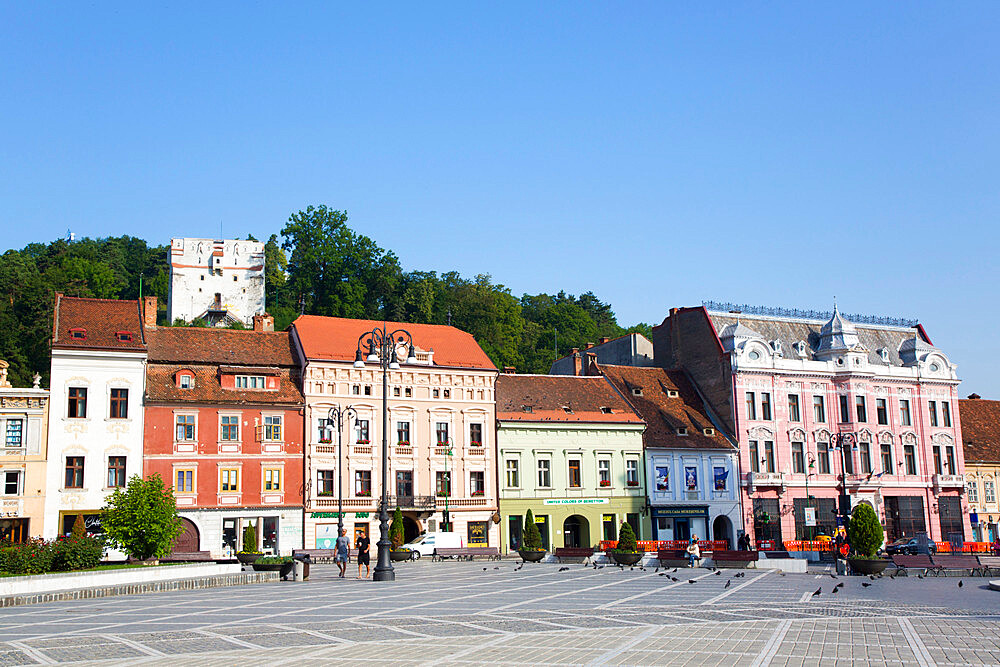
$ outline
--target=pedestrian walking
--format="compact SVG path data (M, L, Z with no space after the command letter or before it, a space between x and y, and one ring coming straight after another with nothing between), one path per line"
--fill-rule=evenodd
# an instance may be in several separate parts
M367 534L363 534L356 540L356 546L358 553L358 578L362 579L361 571L363 565L365 569L365 575L363 578L367 579L370 574L370 540Z
M339 569L339 577L344 579L346 571L346 566L349 559L350 547L350 542L346 535L346 530L342 529L339 536L336 540L335 547L336 552L335 559Z

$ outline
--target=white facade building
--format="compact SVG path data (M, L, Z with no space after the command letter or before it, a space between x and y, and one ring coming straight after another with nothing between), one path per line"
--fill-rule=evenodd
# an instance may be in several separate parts
M198 317L212 324L223 326L236 322L251 326L253 316L265 313L264 244L256 241L203 239L197 238L173 238L169 252L171 280L168 302L168 318L171 323L178 319L189 322Z
M57 293L55 304L51 361L48 459L46 477L44 537L51 539L70 531L77 515L83 515L89 532L100 532L100 511L107 497L117 488L124 486L130 477L142 474L144 412L142 401L145 380L146 354L138 302L67 297Z

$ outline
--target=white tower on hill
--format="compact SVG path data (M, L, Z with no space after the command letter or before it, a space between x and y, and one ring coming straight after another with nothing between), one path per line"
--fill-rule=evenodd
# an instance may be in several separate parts
M239 240L218 240L194 238L173 238L169 252L171 279L167 310L170 323L179 318L187 322L199 317L212 325L223 326L239 321L251 327L253 315L265 313L264 243Z

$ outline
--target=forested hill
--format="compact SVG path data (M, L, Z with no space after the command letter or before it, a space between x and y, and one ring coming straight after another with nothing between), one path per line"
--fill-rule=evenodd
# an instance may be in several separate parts
M590 292L577 296L562 293L515 296L487 274L468 278L452 272L403 271L395 254L348 227L346 214L321 205L292 214L278 235L271 235L265 245L266 303L278 329L286 328L301 310L308 314L442 324L450 323L472 334L498 367L513 366L520 372L545 373L557 355L553 345L558 338L558 356L603 336L614 337L633 330L649 335L649 324L638 324L627 329L619 326L612 308ZM163 324L169 283L168 245L150 246L142 239L126 236L31 244L20 250L8 250L0 258L0 358L11 363L10 380L17 386L29 385L36 370L43 375L43 387L48 385L49 353L54 292L86 297L136 299L141 293L158 296Z

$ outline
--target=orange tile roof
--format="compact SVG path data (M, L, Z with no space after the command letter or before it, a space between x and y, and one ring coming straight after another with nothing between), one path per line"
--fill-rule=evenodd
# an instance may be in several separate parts
M138 302L134 300L117 300L71 297L56 292L53 318L52 347L58 349L113 349L140 351L145 349L143 331ZM119 332L131 334L131 340L123 341L116 336ZM82 330L84 338L73 338L70 330Z
M296 319L292 326L302 346L306 358L311 360L354 361L359 339L364 333L383 325L383 321L378 321L303 315ZM390 322L385 324L389 331L402 328L410 332L415 345L419 350L434 351L433 360L434 366L496 370L495 366L471 334L451 326Z
M645 446L684 449L714 448L719 449L733 449L732 445L712 423L703 402L692 384L683 371L658 368L605 365L598 366L605 376L625 397L647 424L643 437ZM678 435L677 428L687 428L687 435ZM715 429L713 435L704 435L705 428ZM635 389L642 391L640 396L634 394ZM670 396L668 392L677 392L677 396Z
M299 384L299 373L297 369L283 368L277 371L279 390L226 389L221 386L219 367L212 365L150 363L147 368L146 389L147 400L156 402L204 403L236 405L288 405L297 406L305 404ZM178 388L175 378L176 373L182 370L190 370L195 379L194 386L189 389Z
M496 379L497 421L618 423L641 424L642 420L603 377L524 375L502 374Z
M150 361L166 362L215 363L230 366L296 366L297 362L292 349L291 335L287 332L270 332L192 327L159 327L146 330Z
M1000 463L1000 401L981 399L961 399L959 403L959 413L963 440L964 458L967 463Z

